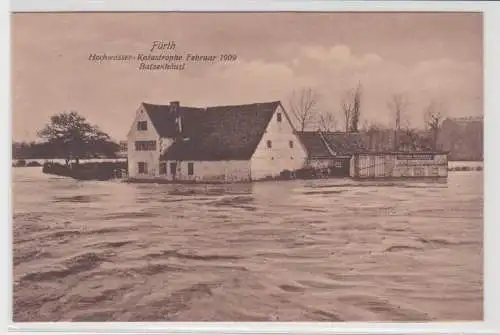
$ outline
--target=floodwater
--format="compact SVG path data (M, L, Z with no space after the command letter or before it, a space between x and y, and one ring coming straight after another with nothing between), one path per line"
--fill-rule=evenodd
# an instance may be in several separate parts
M83 182L42 174L40 168L13 168L13 307L14 321L399 321L450 321L483 320L483 175L481 171L451 172L447 183L399 182L355 182L348 179L273 182L227 185L175 185L129 184L117 182Z

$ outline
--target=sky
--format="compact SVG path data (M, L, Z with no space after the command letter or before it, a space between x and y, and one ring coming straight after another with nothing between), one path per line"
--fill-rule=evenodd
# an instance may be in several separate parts
M341 100L346 91L361 83L362 91L361 123L393 124L394 115L387 103L396 94L403 94L407 101L402 120L416 127L423 127L425 107L432 101L438 101L446 117L483 116L483 40L482 15L478 13L347 13L15 13L12 17L12 101L13 141L31 141L37 139L37 133L54 113L77 111L116 140L125 140L140 102L166 104L175 100L186 106L228 105L281 100L286 109L293 91L310 88L318 95L316 113L333 113L342 128ZM175 41L176 49L165 51L184 56L188 53L203 55L232 54L238 56L235 62L188 62L183 71L175 70L142 71L138 69L139 61L95 63L88 60L90 53L111 55L149 53L154 40Z

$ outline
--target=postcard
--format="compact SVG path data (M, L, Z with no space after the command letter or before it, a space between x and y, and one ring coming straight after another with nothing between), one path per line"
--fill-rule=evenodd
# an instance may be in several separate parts
M12 88L13 322L297 321L326 322L434 322L483 320L483 114L483 14L470 12L50 12L12 14Z

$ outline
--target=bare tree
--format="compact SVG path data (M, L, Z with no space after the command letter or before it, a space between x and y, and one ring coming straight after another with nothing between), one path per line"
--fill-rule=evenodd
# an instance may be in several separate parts
M352 102L349 96L349 94L345 94L341 102L341 110L344 121L344 128L346 133L348 133L349 132L352 118L353 111L353 107Z
M382 130L381 126L375 122L370 122L370 123L365 121L363 127L363 129L367 136L368 144L367 146L369 150L379 150L381 145L380 141L378 138Z
M417 151L419 147L420 137L419 139L418 131L410 126L405 126L401 131L398 150L407 151Z
M335 116L332 112L325 112L321 114L320 115L319 119L320 125L320 129L323 131L336 131L338 126L336 117Z
M343 96L341 100L341 109L342 115L344 120L345 132L357 132L359 129L359 125L361 113L361 85L362 84L358 83L357 88L348 90Z
M394 149L395 151L399 150L400 143L401 116L402 118L409 104L408 99L406 95L401 93L397 93L392 96L389 100L387 104L390 111L394 113L395 122L394 139ZM411 128L409 124L405 126L407 130Z
M319 97L317 93L313 89L309 88L305 88L297 92L295 91L293 92L289 101L289 109L294 116L298 123L298 127L300 131L304 131L311 124L315 117L314 113L317 107Z
M400 129L401 121L401 117L403 116L404 117L405 112L407 109L409 105L408 97L404 94L400 93L393 95L388 102L387 105L390 111L394 112L395 122L395 127L396 129Z
M432 100L425 109L424 116L424 120L426 128L431 134L432 142L432 146L433 150L437 150L438 137L442 122L444 118L443 114L445 109L444 103L436 100Z
M362 93L361 88L361 83L359 83L354 91L353 102L353 113L351 121L351 131L356 132L359 130L359 124L361 116L361 97Z

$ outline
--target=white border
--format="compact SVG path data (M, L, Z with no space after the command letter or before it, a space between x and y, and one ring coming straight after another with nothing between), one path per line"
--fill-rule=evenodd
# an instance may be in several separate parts
M0 114L2 118L0 125L4 128L1 134L5 136L6 146L0 146L1 153L5 158L3 168L2 186L0 205L4 206L5 220L1 227L4 231L0 234L5 250L1 258L8 280L2 288L1 300L7 303L9 308L0 310L2 315L7 315L6 323L10 332L29 334L42 332L46 334L77 333L121 333L125 334L196 333L202 334L229 333L237 334L268 333L276 334L293 333L327 334L334 333L375 333L379 334L414 333L455 333L500 334L500 288L500 268L495 257L495 249L500 243L499 227L496 223L499 212L500 187L498 149L495 145L496 126L500 125L500 89L495 86L495 79L500 78L500 4L495 2L393 1L278 1L209 1L113 0L102 1L92 0L12 0L10 10L14 12L82 11L411 11L484 11L485 65L485 203L484 245L485 263L484 299L485 305L484 312L485 322L463 323L302 323L129 323L12 323L11 236L10 177L11 110L10 105L10 52L2 52L0 70L4 83L0 90L0 96L7 107ZM2 42L9 46L9 8L3 13L5 20L0 20L5 29L1 29ZM9 5L6 1L0 1L1 5Z
M10 18L7 2L1 2L0 21L0 45L4 46L4 52L0 53L0 77L2 81L0 84L0 98L2 102L2 109L0 112L0 133L5 142L4 145L0 145L0 156L5 158L0 161L5 162L1 167L0 190L0 201L1 211L4 216L0 226L2 230L0 234L0 245L4 247L4 251L0 258L2 273L7 274L1 277L6 279L1 288L0 293L0 300L6 302L0 306L0 313L1 321L7 325L12 323L12 262L11 229L12 215L10 202L11 194L11 184L10 180L11 166L11 144L12 138L11 134L10 73Z
M150 0L146 1L134 0L40 0L11 0L11 11L18 12L71 11L334 11L364 11L368 10L387 11L405 11L409 10L416 11L481 11L499 6L489 1L338 1L316 0L263 0L255 1L227 0L214 0L210 1L198 0Z

